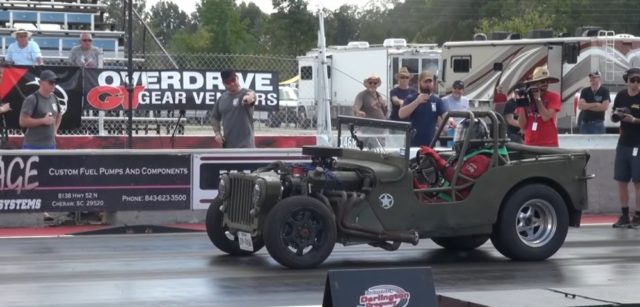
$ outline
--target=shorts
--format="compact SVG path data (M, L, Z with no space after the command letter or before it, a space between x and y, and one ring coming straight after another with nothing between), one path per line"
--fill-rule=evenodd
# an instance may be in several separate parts
M614 180L621 182L628 182L632 181L635 183L640 183L640 152L637 152L635 157L633 154L634 149L639 147L630 147L621 145L617 145L614 166Z

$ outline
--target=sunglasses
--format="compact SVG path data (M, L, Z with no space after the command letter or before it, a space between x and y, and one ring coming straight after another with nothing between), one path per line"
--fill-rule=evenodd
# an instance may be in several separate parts
M371 85L377 85L380 84L376 81L369 81L368 84Z
M80 41L85 42L92 42L92 39L83 39Z
M430 79L426 79L421 82L425 83L430 83L434 80Z
M237 81L237 78L236 77L232 77L230 78L229 78L223 81L223 83L228 84L233 83Z
M629 79L629 83L640 83L640 77L633 77Z

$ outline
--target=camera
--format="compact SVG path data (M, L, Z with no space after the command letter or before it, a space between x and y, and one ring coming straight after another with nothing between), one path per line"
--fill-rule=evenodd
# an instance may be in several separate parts
M613 112L611 116L612 121L617 122L621 121L625 114L630 114L630 109L625 107L621 108L616 108Z
M516 96L515 103L516 101L516 106L521 107L527 107L530 103L530 98L529 100L530 93L529 88L525 85L524 85L514 89Z

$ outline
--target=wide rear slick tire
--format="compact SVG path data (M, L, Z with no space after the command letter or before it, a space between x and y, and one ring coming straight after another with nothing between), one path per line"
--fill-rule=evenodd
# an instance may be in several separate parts
M568 231L569 223L568 209L562 197L551 187L541 184L529 184L519 188L511 194L502 205L497 221L494 225L491 240L497 250L505 256L514 260L525 261L538 261L547 259L557 252L564 242Z
M276 261L284 266L295 269L303 269L314 268L323 262L331 253L334 247L337 236L336 223L334 214L325 204L314 198L302 196L287 197L275 205L266 218L263 234L265 245L269 253Z
M207 211L206 220L206 228L208 236L212 243L220 250L232 256L246 256L251 255L261 249L264 245L262 238L253 238L252 242L254 250L250 251L240 249L237 236L234 236L228 232L228 228L223 223L224 214L220 211L220 207L222 204L222 200L215 198L212 202Z

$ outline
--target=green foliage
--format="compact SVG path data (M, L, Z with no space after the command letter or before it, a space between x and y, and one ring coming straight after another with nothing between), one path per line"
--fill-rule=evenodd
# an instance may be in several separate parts
M640 22L637 17L640 13L640 1L630 0L535 0L367 0L365 6L344 5L333 11L324 10L327 45L345 45L350 41L361 40L376 44L382 43L384 39L394 37L404 38L413 43L441 43L454 40L470 40L476 32L508 31L525 35L531 30L544 28L573 34L577 26L598 26L621 33L640 34ZM318 19L317 12L309 11L308 0L272 0L274 12L267 15L249 0L237 6L235 0L200 0L196 12L187 17L174 3L161 2L153 7L146 18L157 35L170 52L199 52L286 55L300 55L315 47L317 42ZM108 6L106 17L117 25L125 25L122 15L122 0L103 0ZM136 24L134 38L137 51L149 44L141 40L143 30L140 24ZM134 0L134 5L139 12L144 12L145 0Z
M494 17L481 19L475 30L477 32L486 33L498 31L505 31L513 33L518 33L524 36L532 29L548 29L553 27L553 20L551 16L544 14L536 9L532 9L532 11L528 11L522 12L522 14L518 16L512 16L508 18L499 19Z
M149 25L158 39L163 44L161 45L166 46L177 31L189 28L191 22L189 16L174 3L163 0L150 8L150 20Z
M302 54L316 45L317 39L316 33L318 28L317 24L317 20L312 13L307 10L307 2L303 0L272 0L273 6L277 11L272 14L268 27L269 31L269 37L271 41L269 52L273 54L280 54L297 55Z
M193 50L196 51L203 51L217 53L243 53L247 51L244 48L248 40L247 27L240 19L240 13L236 5L234 0L202 0L200 5L197 9L200 22L199 24L204 30L209 32L209 41L206 50Z
M126 8L124 5L125 1L119 0L103 0L107 5L105 17L105 21L115 24L117 30L125 32L124 42L127 47L127 40L128 40L126 27L128 23L124 17L124 11ZM149 46L145 40L141 39L144 35L145 30L140 20L134 17L133 24L133 47L134 53L138 53L145 49L145 47ZM145 12L146 6L146 0L133 0L133 10L139 13L145 22L148 16Z

